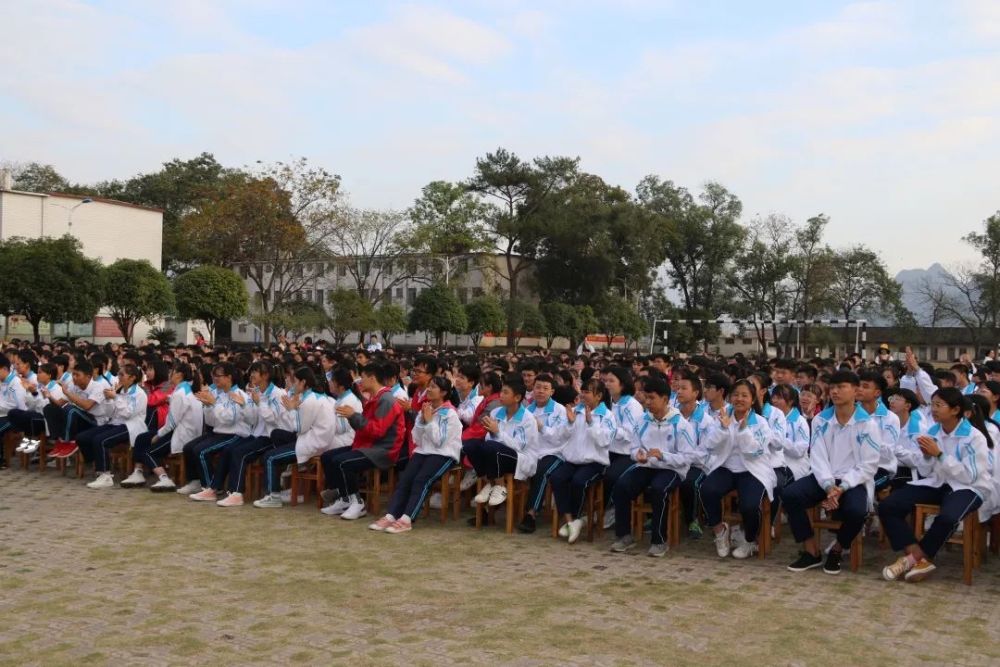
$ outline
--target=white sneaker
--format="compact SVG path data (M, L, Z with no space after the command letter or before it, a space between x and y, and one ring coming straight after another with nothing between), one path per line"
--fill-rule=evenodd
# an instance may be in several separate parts
M321 512L329 516L341 516L351 505L350 501L343 498L339 498L331 504L321 509Z
M190 495L198 493L202 490L200 480L196 479L189 482L175 491L178 493L184 495Z
M558 534L559 536L564 538L568 537L570 533L569 522L560 527Z
M494 507L501 505L507 500L507 490L505 486L501 485L494 485L491 490L488 500L489 506Z
M436 492L429 498L429 504L430 508L436 510L441 509L442 503L442 496L440 492Z
M477 479L476 471L469 469L471 470L466 470L460 483L460 491L465 491L474 487Z
M728 524L723 523L723 529L721 533L716 534L714 539L717 553L720 558L725 558L729 556L731 552L730 531Z
M253 505L258 508L281 508L283 504L279 494L272 494L265 495L264 497L253 502Z
M280 492L279 496L283 503L291 503L291 489L285 489ZM298 496L297 502L301 504L305 499L303 494Z
M149 488L153 492L167 492L176 490L176 486L172 479L165 475L164 475Z
M481 504L485 503L489 500L493 487L487 482L476 495L474 498L474 502L477 504Z
M744 539L732 552L732 556L737 559L745 559L757 554L758 552L758 544L755 542L748 542Z
M30 443L32 441L25 439L13 450L17 453L21 453L24 452L26 448Z
M146 478L142 470L137 469L120 483L123 488L144 486L146 482Z
M568 530L567 539L569 544L575 543L579 538L581 534L583 525L583 519L575 519L567 524Z
M365 503L359 499L351 503L349 507L340 515L340 518L346 520L354 520L366 516L367 512L366 513Z
M615 512L613 506L610 506L605 512L603 524L604 529L607 530L611 528L615 525L616 519Z
M87 484L87 487L91 489L109 489L114 487L114 479L112 474L104 472L100 474L97 479Z
M27 444L22 451L26 454L35 454L40 447L40 440L30 440Z

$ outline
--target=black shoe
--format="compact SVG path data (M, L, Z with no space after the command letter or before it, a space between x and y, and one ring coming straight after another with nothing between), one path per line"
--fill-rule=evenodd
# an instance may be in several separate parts
M841 571L842 552L831 550L827 555L823 570L826 574L835 575L839 574Z
M519 532L527 534L534 533L536 530L536 518L527 513L517 527Z
M821 566L823 563L823 558L818 555L814 556L805 551L801 551L797 560L788 566L787 569L794 572L801 572Z

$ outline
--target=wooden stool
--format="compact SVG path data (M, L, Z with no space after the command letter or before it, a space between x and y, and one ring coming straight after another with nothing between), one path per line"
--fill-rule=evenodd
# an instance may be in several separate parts
M963 582L971 587L973 568L979 569L981 563L980 540L981 528L977 511L970 511L963 520L963 530L961 536L952 535L945 543L962 545L963 551ZM940 506L932 505L916 504L914 512L914 535L918 541L925 534L924 523L926 518L940 513Z
M836 531L841 528L842 522L828 517L825 519L820 519L820 509L818 505L809 509L807 513L813 528L817 532L823 530ZM862 564L863 556L863 529L855 537L850 546L850 568L852 572L857 572ZM817 535L817 540L819 540L819 535Z
M173 453L165 457L163 464L169 476L174 480L178 487L183 486L187 483L186 462L182 452ZM146 471L150 473L153 471Z
M133 453L130 443L127 441L113 447L109 453L109 472L113 472L118 469L123 478L129 475L133 469Z
M246 467L245 480L244 496L246 500L251 501L262 497L262 488L265 469L262 463L252 462Z
M447 521L449 506L453 509L453 517L456 521L459 517L461 499L460 484L464 472L461 466L457 465L446 471L444 475L435 483L435 487L440 489L441 496L440 521L443 525ZM429 515L430 509L430 494L424 499L424 512Z
M7 463L8 466L12 465L14 457L15 450L19 445L23 437L23 433L10 430L3 434L2 444L4 455L4 459Z
M507 497L505 502L506 524L506 533L511 535L514 531L514 525L515 515L521 516L525 508L529 488L525 482L516 480L513 474L505 474L500 482L507 489ZM482 528L484 513L488 512L489 518L492 524L497 507L489 507L487 502L476 505L476 528ZM480 478L477 482L477 493L485 485L486 480Z
M39 457L39 471L43 473L46 462L45 450L47 444L45 434L42 434L39 439L40 441L39 447L35 454ZM23 452L18 454L22 470L27 471L30 469L30 462L32 455Z
M674 548L679 544L681 527L683 520L679 486L671 490L667 503L667 510L664 520L666 524L667 547ZM633 537L636 542L641 542L644 534L643 528L646 516L652 514L652 505L646 501L640 496L633 500L631 507L631 521Z
M382 488L381 476L382 472L380 469L376 468L367 472L367 482L365 490L367 510L377 517L380 516L380 507ZM394 492L396 484L396 467L394 463L388 470L387 485L387 492L389 496Z
M291 506L297 506L300 484L303 488L303 495L308 501L311 486L305 483L310 481L315 483L317 509L322 509L322 492L325 487L324 474L319 455L309 459L302 470L298 464L293 464L290 484Z
M587 530L587 540L593 543L595 534L603 536L605 512L604 499L604 480L603 476L587 487L585 502L585 506ZM552 538L558 538L560 515L553 496L551 503L552 525Z
M761 524L758 539L758 558L763 560L771 550L770 523L770 501L765 492L761 504ZM738 493L734 490L724 496L722 503L722 512L723 520L731 526L742 523L741 514L737 511L738 503Z

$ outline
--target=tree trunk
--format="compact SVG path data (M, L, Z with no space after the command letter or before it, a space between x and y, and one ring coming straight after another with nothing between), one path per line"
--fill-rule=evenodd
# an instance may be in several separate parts
M480 342L482 338L482 334L470 334L470 337L473 343L474 349L477 355L479 351Z
M40 324L41 318L40 318L30 320L32 326L33 334L33 338L35 343L40 343Z
M206 328L209 334L209 344L214 346L215 338L215 330L216 328L214 320L203 320L206 326Z

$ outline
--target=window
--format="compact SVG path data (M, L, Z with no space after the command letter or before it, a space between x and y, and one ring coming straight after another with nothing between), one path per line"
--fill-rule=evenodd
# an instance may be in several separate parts
M741 341L743 345L752 345L753 343L753 339L751 338L742 338Z
M411 306L415 303L417 296L417 289L412 287L407 288L407 304Z
M404 299L404 289L401 287L397 287L395 291L395 296L396 300L401 301L405 300Z
M393 263L390 261L386 261L383 265L383 270L386 275L392 275L393 271Z
M933 346L929 349L931 350L930 359L932 361L940 361L940 348L937 346Z
M477 287L472 289L472 294L473 298L479 298L483 296L484 292L482 288Z
M731 337L727 338L725 338L724 341L726 345L735 345L735 338Z
M293 268L292 276L301 277L303 276L303 264L296 264Z
M324 289L315 289L316 302L320 304L324 304Z
M461 259L459 265L462 272L468 272L470 267L470 259L467 257Z
M312 301L313 296L312 294L312 290L308 289L304 291L304 300L308 301Z
M468 296L469 290L466 288L459 288L457 291L460 303L464 305L468 302Z
M963 347L962 347L958 349L958 355L960 356L967 353L967 348Z
M346 277L347 273L347 268L345 264L339 264L337 268L337 277Z
M240 267L240 275L245 279L248 277L249 273L248 269L245 265Z
M385 288L382 293L382 301L387 304L392 304L392 292L391 288Z
M240 323L238 326L238 332L241 333L246 333L247 331L247 327L246 323Z

